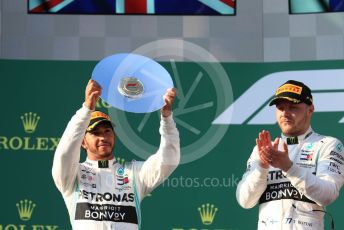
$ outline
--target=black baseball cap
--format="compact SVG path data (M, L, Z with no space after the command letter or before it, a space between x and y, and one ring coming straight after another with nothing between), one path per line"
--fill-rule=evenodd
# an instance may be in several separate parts
M94 111L91 113L90 122L86 130L86 132L88 132L92 131L95 127L101 123L106 122L110 124L112 128L114 128L114 124L111 121L110 117L106 114L100 111Z
M287 100L291 102L296 104L303 103L310 105L312 105L313 101L313 99L310 88L303 83L298 81L292 80L288 80L287 82L282 85L277 89L275 94L274 97L269 104L271 106L275 104L280 100Z

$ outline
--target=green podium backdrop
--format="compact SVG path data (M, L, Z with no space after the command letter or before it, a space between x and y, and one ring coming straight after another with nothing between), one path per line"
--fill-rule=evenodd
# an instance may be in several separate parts
M319 61L315 62L273 63L220 63L227 75L217 74L218 63L192 63L176 62L173 67L169 62L162 63L171 74L178 90L178 98L175 104L174 113L181 138L182 156L182 163L169 179L142 201L142 229L186 230L195 229L240 229L244 230L256 228L258 207L248 210L243 209L237 204L235 196L236 187L246 167L246 162L254 146L256 134L263 129L270 130L273 136L279 135L279 129L273 121L274 117L265 115L269 98L278 84L284 82L285 73L292 78L300 73L311 74L306 70L322 70L324 86L314 91L320 99L323 93L330 95L331 101L322 100L318 107L322 111L314 113L312 126L315 131L344 140L343 117L344 86L339 83L336 89L328 88L325 83L333 80L329 77L334 69L344 69L344 61ZM71 229L67 212L62 197L52 182L51 169L54 151L67 123L76 110L81 106L84 98L84 89L96 62L74 61L30 61L0 60L0 96L1 104L0 135L1 193L3 200L0 222L0 230L57 229ZM140 114L130 114L111 108L103 101L99 101L97 108L109 112L116 125L116 131L119 137L115 151L116 158L120 161L141 160L154 153L159 143L158 125L159 117L157 112L148 115ZM344 203L343 191L340 196L328 209L335 219L336 229L344 229L344 220L340 210ZM205 71L207 65L216 71ZM326 218L326 228L329 228L329 219ZM82 161L85 157L85 153L81 152ZM327 102L331 104L331 108L326 107ZM233 110L227 110L232 105Z

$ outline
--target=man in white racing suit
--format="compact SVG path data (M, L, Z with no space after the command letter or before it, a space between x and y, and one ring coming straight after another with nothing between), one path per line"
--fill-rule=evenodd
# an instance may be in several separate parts
M316 230L324 229L324 219L325 207L337 198L344 181L344 153L342 143L336 138L320 135L314 132L310 126L311 116L314 110L312 94L310 89L301 82L290 80L278 88L269 106L276 105L276 120L282 132L281 137L271 141L269 132L265 130L259 133L255 147L248 161L246 171L237 187L236 195L238 203L244 208L251 208L259 203L259 212L258 229L289 229Z
M143 162L134 161L120 165L113 156L113 150L115 146L115 133L109 116L99 111L94 111L98 99L101 94L101 88L97 82L90 80L85 91L85 101L82 106L71 119L59 143L55 153L52 170L53 179L57 187L62 194L69 213L71 224L74 230L114 230L136 230L140 228L140 201L172 173L179 163L180 153L179 134L172 117L172 106L176 93L175 89L168 90L164 96L165 104L161 110L161 120L160 129L161 139L160 146L156 153ZM79 164L80 156L80 146L87 152L87 158L85 162Z

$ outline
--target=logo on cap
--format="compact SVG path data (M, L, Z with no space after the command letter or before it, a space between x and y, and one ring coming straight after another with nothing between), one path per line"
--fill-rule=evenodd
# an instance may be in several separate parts
M276 104L277 100L284 99L296 104L301 103L305 103L309 105L313 103L312 99L311 90L305 85L301 82L300 82L293 80L289 80L277 89L274 97L269 104L270 106L274 104Z
M114 125L111 121L110 117L106 114L100 111L94 111L91 113L90 122L86 130L88 132L95 128L100 122L107 121L111 124L112 127L114 127Z
M106 114L102 112L98 111L93 111L95 112L92 112L90 119L91 120L99 118L103 118L110 121L111 120L109 116Z
M141 97L144 91L144 87L142 82L138 79L134 77L125 77L123 78L122 78L118 87L119 92L124 96L132 99L136 99Z
M295 93L296 94L301 95L302 89L302 87L300 86L295 85L291 84L285 84L278 88L275 95L278 95L285 92Z

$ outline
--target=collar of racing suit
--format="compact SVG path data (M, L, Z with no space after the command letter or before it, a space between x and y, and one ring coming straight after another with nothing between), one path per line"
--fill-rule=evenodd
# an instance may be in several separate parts
M98 160L100 161L90 160L88 157L85 162L88 165L94 168L108 168L116 163L116 159L114 158L110 160Z
M313 133L313 130L310 126L307 131L303 134L298 136L293 137L287 136L282 133L281 136L283 141L289 145L294 144L299 144L297 143L301 142L306 139Z

